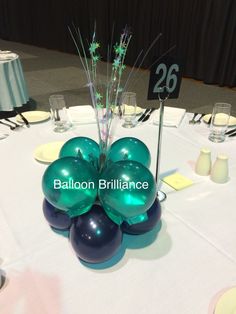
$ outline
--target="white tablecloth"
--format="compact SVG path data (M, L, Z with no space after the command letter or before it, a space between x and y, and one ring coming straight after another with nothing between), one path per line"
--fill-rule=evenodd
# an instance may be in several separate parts
M42 209L43 194L41 188L41 180L46 167L33 159L33 152L36 146L47 142L69 138L73 136L87 136L97 139L95 125L81 125L67 133L57 134L53 132L50 122L42 123L16 133L12 132L8 138L0 142L0 171L1 175L0 192L0 256L3 260L2 268L6 271L9 281L5 288L0 291L0 314L48 313L53 314L103 313L112 314L206 314L214 295L222 289L236 284L236 196L235 192L236 174L236 140L231 139L221 144L214 144L207 140L208 129L204 123L199 126L188 125L186 116L179 129L164 128L161 162L161 176L176 170L192 179L196 183L190 187L178 192L164 185L161 188L167 192L167 199L162 205L162 226L158 235L154 229L150 234L137 237L131 242L129 236L125 236L126 250L122 259L112 267L100 269L86 267L76 257L66 237L62 237L51 230L43 216ZM217 153L223 152L229 154L230 181L222 186L210 181L209 177L201 177L195 174L192 168L202 146L210 147L214 159ZM147 123L130 130L117 126L114 139L124 136L136 136L146 143L153 155L151 169L155 173L155 161L158 127Z
M18 55L14 54L15 58L8 60L0 60L0 111L12 111L16 107L20 107L28 102L29 98L28 93L20 60Z

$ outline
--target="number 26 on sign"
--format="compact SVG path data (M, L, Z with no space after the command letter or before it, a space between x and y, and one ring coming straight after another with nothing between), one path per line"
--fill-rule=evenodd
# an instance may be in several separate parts
M151 68L150 74L148 94L148 99L158 99L158 94L161 87L166 87L166 94L168 89L169 98L178 98L181 83L182 73L182 67L180 63L175 59L171 57L165 57L158 61L160 62L154 64Z

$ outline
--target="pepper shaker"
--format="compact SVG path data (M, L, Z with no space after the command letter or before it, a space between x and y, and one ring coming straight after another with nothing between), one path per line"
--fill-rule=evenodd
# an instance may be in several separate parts
M200 151L200 153L195 166L195 172L199 175L203 176L207 176L210 174L211 168L211 151L207 148L202 148Z
M218 155L216 160L212 168L211 175L210 177L213 182L218 183L225 183L227 182L229 178L228 163L228 156L221 154L219 155Z

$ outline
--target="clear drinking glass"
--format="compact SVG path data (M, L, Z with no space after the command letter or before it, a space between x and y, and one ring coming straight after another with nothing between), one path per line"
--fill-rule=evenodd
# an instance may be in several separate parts
M213 108L213 112L211 117L210 132L209 139L213 142L218 142L216 143L223 142L225 139L225 135L229 122L231 108L231 104L225 103L215 103L215 104Z
M124 92L122 95L121 99L122 103L121 105L122 109L122 113L124 120L124 122L122 126L126 128L131 128L135 126L135 123L134 123L136 116L136 93L132 92Z
M57 132L64 132L68 130L71 126L71 123L68 116L67 112L65 99L63 95L51 95L49 98L50 108L52 121L55 126L54 131Z

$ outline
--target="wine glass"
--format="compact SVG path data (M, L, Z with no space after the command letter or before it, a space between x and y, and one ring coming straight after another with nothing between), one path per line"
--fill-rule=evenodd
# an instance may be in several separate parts
M135 123L134 123L136 116L136 93L132 92L126 92L122 93L121 101L122 113L124 121L125 122L121 125L126 128L131 128L135 126Z
M225 135L229 122L231 108L231 104L225 103L215 103L214 107L213 108L213 112L211 118L210 129L209 140L210 140L217 143L224 142L225 140Z
M52 120L55 126L54 131L57 132L64 132L68 130L71 126L71 123L68 116L66 106L65 99L63 95L51 95L49 98L50 107L51 115Z

